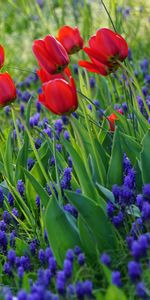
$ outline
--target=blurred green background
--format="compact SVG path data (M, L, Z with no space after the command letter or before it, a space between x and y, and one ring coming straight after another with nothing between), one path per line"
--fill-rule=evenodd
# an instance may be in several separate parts
M18 68L26 70L31 70L37 65L31 51L33 40L37 38L42 38L48 34L56 35L58 28L65 24L73 26L78 26L86 43L92 33L93 35L97 29L103 26L111 27L111 25L105 10L100 0L99 1L89 0L9 0L3 1L1 0L0 19L0 43L4 45L6 54L5 65L3 70L7 69L13 75L19 80L21 76L24 77L24 73L12 68ZM105 3L110 13L118 32L122 34L126 37L130 47L135 49L134 54L139 57L143 51L147 56L149 51L150 21L150 0L125 0L106 0ZM83 55L81 52L80 57Z

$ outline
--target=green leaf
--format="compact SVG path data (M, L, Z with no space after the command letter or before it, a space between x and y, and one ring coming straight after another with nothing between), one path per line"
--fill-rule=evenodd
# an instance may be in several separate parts
M122 185L123 169L123 153L121 148L121 144L120 133L117 127L114 134L112 149L111 157L110 159L108 172L107 179L107 184L110 189L111 189L114 184Z
M12 132L10 131L8 135L8 137L6 147L5 155L4 159L4 163L6 175L11 183L13 184L13 164L12 155L13 151L12 146L11 136Z
M16 244L15 248L16 254L17 256L21 256L25 254L25 253L29 251L29 247L27 243L22 239L20 239L16 237L15 240L15 246Z
M139 159L140 157L141 145L135 141L133 137L127 135L120 132L120 138L122 150L123 153L126 153L127 157L131 160L132 165L134 165L136 162L137 157Z
M91 230L90 229L87 225L83 218L79 214L78 221L78 225L80 237L81 242L82 246L83 249L89 259L92 263L92 264L96 263L98 259L97 258L96 245L96 241Z
M25 129L24 134L24 143L18 154L17 160L16 163L16 170L15 174L16 184L19 179L25 180L24 179L24 175L23 168L27 168L28 151L29 143L29 138L27 133ZM30 99L27 106L26 115L26 126L29 127L30 111L31 109L32 99Z
M66 252L69 248L73 248L77 245L80 246L80 242L79 235L77 228L70 222L68 217L67 216L67 215L59 205L56 199L52 196L51 200L50 200L45 213L44 219L49 241L57 261L60 266L62 266L64 258L65 258Z
M82 159L81 158L78 153L73 147L70 142L65 141L65 146L70 155L72 159L74 168L79 179L80 184L81 186L82 192L86 195L92 198L93 200L98 201L98 195L96 191L95 187L91 179L92 178L89 178L88 174Z
M150 130L149 130L144 137L143 141L142 145L143 143L143 148L141 154L141 167L143 182L146 183L150 183Z
M35 184L33 187L33 181L35 182L33 179L33 177L37 179L36 180L41 186L44 185L45 185L46 181L41 170L38 162L36 162L33 167L30 173L32 176L32 182L28 179L27 178L26 185L26 190L27 200L30 201L30 204L33 209L34 209L35 205L36 205L35 201L37 193L37 192L35 189ZM46 143L42 145L40 151L39 150L39 155L41 162L41 163L46 171L48 167L48 160L50 156L49 149L47 143ZM27 172L26 173L27 175ZM45 203L46 205L46 202Z
M66 191L66 195L68 199L76 208L81 215L84 220L84 221L91 231L96 242L98 247L98 250L102 252L106 250L110 250L116 248L117 244L117 242L114 230L113 231L113 226L108 219L102 208L89 198L70 191ZM92 246L95 247L95 245Z
M30 287L31 287L30 283L29 276L25 271L24 274L22 284L22 289L23 289L28 292L30 291Z
M113 285L109 287L106 293L105 300L111 300L109 299L114 300L127 300L126 296L125 295L122 290L121 290L115 286L114 287Z
M115 203L115 199L113 193L108 189L104 187L98 183L96 183L97 186L104 195L105 195L106 199L108 199L113 203Z
M38 194L44 207L46 207L49 201L49 196L48 194L42 186L30 172L24 169L24 172L29 181L32 185L34 189L36 192L36 194Z

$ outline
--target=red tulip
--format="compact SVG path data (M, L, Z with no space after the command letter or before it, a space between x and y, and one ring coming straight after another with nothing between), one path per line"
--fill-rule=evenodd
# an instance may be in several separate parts
M79 50L83 48L83 40L77 27L73 28L69 26L64 26L59 30L57 40L63 45L66 50L68 54L72 54L79 51Z
M4 49L2 45L0 45L0 69L1 69L4 63Z
M62 72L69 62L69 58L67 53L65 49L60 43L60 42L56 40L53 36L49 35L47 35L44 39L36 40L34 42L32 48L34 54L38 62L40 67L50 74L54 74Z
M109 116L108 117L109 123L110 131L114 132L115 130L115 122L118 118L116 114L114 113L113 113ZM117 112L121 114L123 114L123 113L122 109L118 109Z
M68 82L63 79L55 79L43 84L42 89L43 89L43 93L39 95L39 102L46 106L49 110L55 114L60 115L67 114L65 113L70 113L77 109L78 104L77 97L76 89L74 81L72 77L70 77L70 82Z
M81 61L79 61L79 65L80 65L86 68L92 72L100 73L102 75L107 75L110 73L115 71L118 67L119 66L118 61L124 61L125 59L128 55L128 47L127 43L123 37L117 33L116 33L111 30L106 28L102 28L97 31L96 34L91 37L89 41L89 47L84 47L84 50L88 55L92 62L87 64L87 62Z
M62 72L64 73L54 74L50 74L48 73L43 69L36 70L38 76L42 83L45 83L51 80L58 79L62 79L66 80L66 76L70 77L71 75L69 68L67 68Z
M12 79L8 73L6 72L7 73L0 74L0 107L2 107L9 104L11 102L16 98L16 88L14 83Z

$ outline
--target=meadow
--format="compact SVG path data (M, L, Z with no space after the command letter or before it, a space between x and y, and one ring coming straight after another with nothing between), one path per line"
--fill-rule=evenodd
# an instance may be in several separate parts
M104 1L90 0L1 0L0 19L0 194L0 300L69 300L73 299L118 300L150 299L150 115L150 2L145 0L108 0Z

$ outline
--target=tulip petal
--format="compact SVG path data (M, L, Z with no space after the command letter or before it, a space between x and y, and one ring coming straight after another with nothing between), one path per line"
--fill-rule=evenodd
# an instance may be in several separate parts
M10 75L6 72L7 73L0 74L0 106L4 106L9 104L8 103L12 102L16 97L16 88L14 83Z
M1 69L4 63L4 58L5 54L4 53L4 49L2 45L0 45L0 69Z
M102 63L100 67L100 63L99 66L93 63L85 61L79 60L79 65L87 69L88 71L103 75L104 76L108 75L108 72L106 66L105 67Z
M69 62L69 58L67 53L65 49L60 43L60 42L56 40L53 36L47 35L44 40L45 44L45 46L52 60L54 60L57 65L67 65Z

